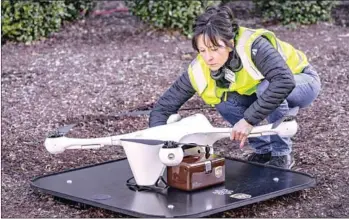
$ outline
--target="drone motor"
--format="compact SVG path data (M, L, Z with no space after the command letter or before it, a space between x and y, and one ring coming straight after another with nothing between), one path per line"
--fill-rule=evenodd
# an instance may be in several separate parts
M180 147L179 146L176 142L168 141L160 148L159 154L159 158L162 163L167 166L176 166L180 164L182 162L184 155L183 149Z

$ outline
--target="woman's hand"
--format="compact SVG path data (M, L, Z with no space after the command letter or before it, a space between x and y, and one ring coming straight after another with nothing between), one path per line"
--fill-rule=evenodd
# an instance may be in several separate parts
M245 119L242 119L236 123L232 129L231 138L231 140L235 140L240 141L240 149L243 148L244 145L247 139L247 137L251 131L253 127L252 125L248 123Z

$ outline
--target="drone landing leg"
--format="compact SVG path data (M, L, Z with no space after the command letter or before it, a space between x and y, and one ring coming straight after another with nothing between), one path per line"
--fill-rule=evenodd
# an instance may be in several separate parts
M134 177L132 177L126 181L126 185L130 190L135 191L161 191L168 188L169 187L168 185L162 176L159 177L159 178L153 186L141 186L137 185L134 179Z

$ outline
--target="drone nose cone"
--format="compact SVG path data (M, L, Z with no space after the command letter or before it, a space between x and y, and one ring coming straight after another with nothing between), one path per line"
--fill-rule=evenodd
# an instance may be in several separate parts
M47 138L44 143L44 145L47 151L52 154L56 154L64 152L64 148L63 147L59 147L59 142L65 137L60 137L58 138Z

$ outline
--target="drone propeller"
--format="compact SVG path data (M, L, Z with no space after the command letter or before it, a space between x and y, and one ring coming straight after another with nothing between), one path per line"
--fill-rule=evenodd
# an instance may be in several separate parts
M50 138L61 137L65 135L67 133L75 126L77 125L75 124L72 124L68 125L60 127L54 131L55 132L50 133L48 137Z

